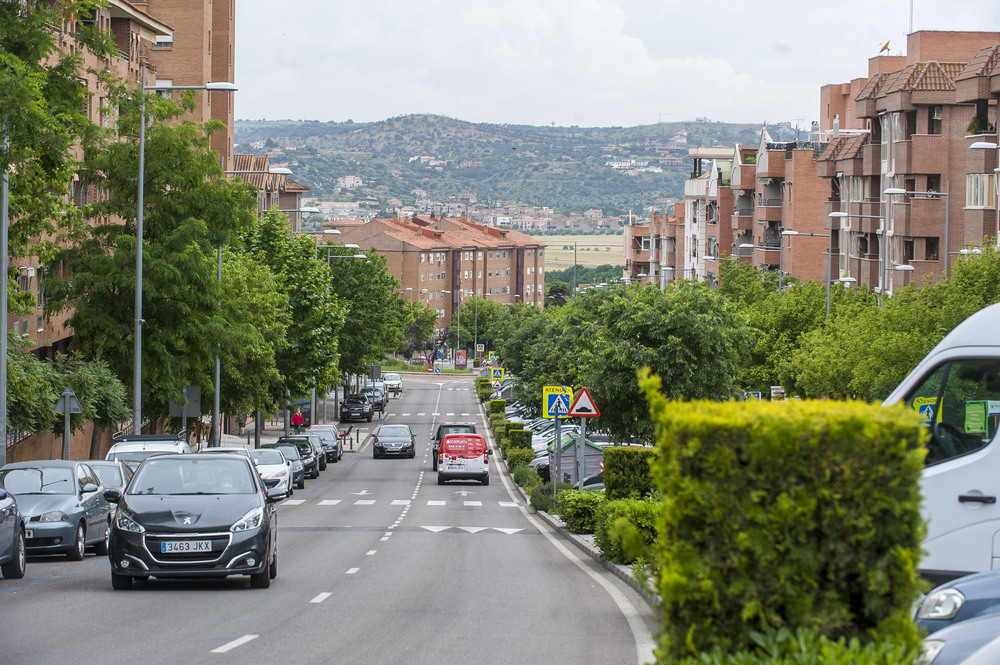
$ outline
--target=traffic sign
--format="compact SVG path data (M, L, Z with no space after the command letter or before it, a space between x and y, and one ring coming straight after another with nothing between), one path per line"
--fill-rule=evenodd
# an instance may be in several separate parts
M496 352L494 351L490 351L488 355L488 359L491 364L495 362L496 362Z
M57 400L54 412L58 414L77 414L82 413L82 409L77 397L71 388L67 386Z
M490 376L491 380L496 381L503 381L504 377L504 367L497 367L495 368L490 368Z
M441 373L441 369L439 367L435 367L433 371L435 374L439 374Z
M491 384L494 389L498 389L502 388L503 384L501 381L495 381Z
M477 343L476 348L477 353L481 353L485 350L485 345L482 343Z
M595 404L587 388L583 386L569 409L568 415L571 417L596 417L601 415Z
M573 393L571 387L561 386L543 386L543 417L547 418L564 417L568 416L570 406L573 397Z

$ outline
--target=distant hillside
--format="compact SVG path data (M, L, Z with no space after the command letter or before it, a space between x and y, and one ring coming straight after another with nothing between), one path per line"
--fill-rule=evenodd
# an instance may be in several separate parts
M393 197L410 206L423 199L445 204L457 201L459 196L474 195L480 206L513 203L554 209L558 212L579 213L595 207L610 215L638 212L662 198L680 199L691 165L685 158L688 146L757 144L760 125L698 122L676 122L634 127L594 128L475 124L433 115L409 115L372 123L301 121L236 121L235 132L237 151L272 155L272 163L290 163L295 180L310 187L311 194L323 200L355 200L376 199L383 205ZM660 173L640 172L633 176L605 165L610 161L632 160L663 169ZM357 175L364 186L337 191L337 178ZM773 137L780 138L779 130L769 127Z

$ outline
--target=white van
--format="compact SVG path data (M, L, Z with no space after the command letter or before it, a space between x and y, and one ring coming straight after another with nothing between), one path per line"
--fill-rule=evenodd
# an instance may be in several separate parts
M124 437L116 441L109 450L106 456L106 460L122 460L134 468L146 458L157 454L192 453L191 449L184 439L179 439L174 435L164 435L136 435Z
M467 433L460 434L448 434L442 437L438 457L438 484L442 485L449 480L478 480L484 485L489 485L489 458L486 440L482 435Z
M1000 569L1000 468L1000 442L997 435L1000 418L1000 303L977 312L954 329L930 352L885 401L884 405L904 403L920 412L931 433L921 485L923 515L928 524L920 570L923 576L937 583L970 573Z

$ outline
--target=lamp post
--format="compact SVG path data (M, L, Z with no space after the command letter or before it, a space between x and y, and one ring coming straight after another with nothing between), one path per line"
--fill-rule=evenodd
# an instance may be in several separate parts
M943 196L945 200L945 238L944 242L945 246L943 254L944 258L943 266L945 278L949 277L949 248L950 218L949 214L950 204L949 196L950 190L950 180L946 180L945 192L927 191L911 191L900 188L886 188L883 193L888 196L897 195L924 195L930 197L939 197ZM888 241L886 241L886 255L885 260L887 263L889 259L888 250ZM887 238L888 228L882 237ZM891 198L890 204L894 202Z
M994 186L996 223L995 221L996 244L1000 248L1000 167L994 169ZM985 150L998 150L1000 147L997 143L989 142L975 142L970 145L970 149Z
M3 464L8 463L7 452L7 344L8 236L9 206L9 143L6 124L5 122L0 130L0 147L4 164L3 172L0 181L0 334L0 393L0 440L3 446Z
M832 229L830 234L817 234L811 231L807 234L792 230L784 230L780 235L789 237L796 236L819 237L828 237L828 261L832 264ZM828 263L828 269L826 279L827 284L826 303L826 316L829 318L831 301L831 280L829 272L830 265Z
M142 283L144 188L144 155L146 120L146 91L194 90L237 91L236 85L227 82L213 83L197 86L154 85L146 86L146 69L144 65L141 75L141 98L138 170L137 211L136 224L136 278L135 299L133 397L133 430L135 434L141 434L141 365L142 315Z

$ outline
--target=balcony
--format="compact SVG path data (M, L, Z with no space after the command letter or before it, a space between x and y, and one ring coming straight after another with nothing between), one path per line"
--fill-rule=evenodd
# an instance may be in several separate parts
M632 250L630 258L634 261L639 262L650 262L650 250L646 249L647 250Z
M757 164L756 175L759 178L784 178L785 174L785 155L784 150L772 150L767 153L766 168L762 168L760 163Z
M877 143L872 144L870 143L863 146L861 150L862 160L862 173L867 174L877 174L881 172L881 144Z
M754 189L756 180L756 164L743 164L734 169L731 181L733 188L744 189Z
M771 222L778 222L782 221L782 210L779 199L779 205L776 207L772 207L762 206L757 209L757 217L759 220Z
M734 230L747 231L752 231L754 226L753 216L741 216L739 217L734 217L732 227Z
M685 198L706 198L708 189L708 178L699 178L697 179L689 179L685 180L684 193Z

